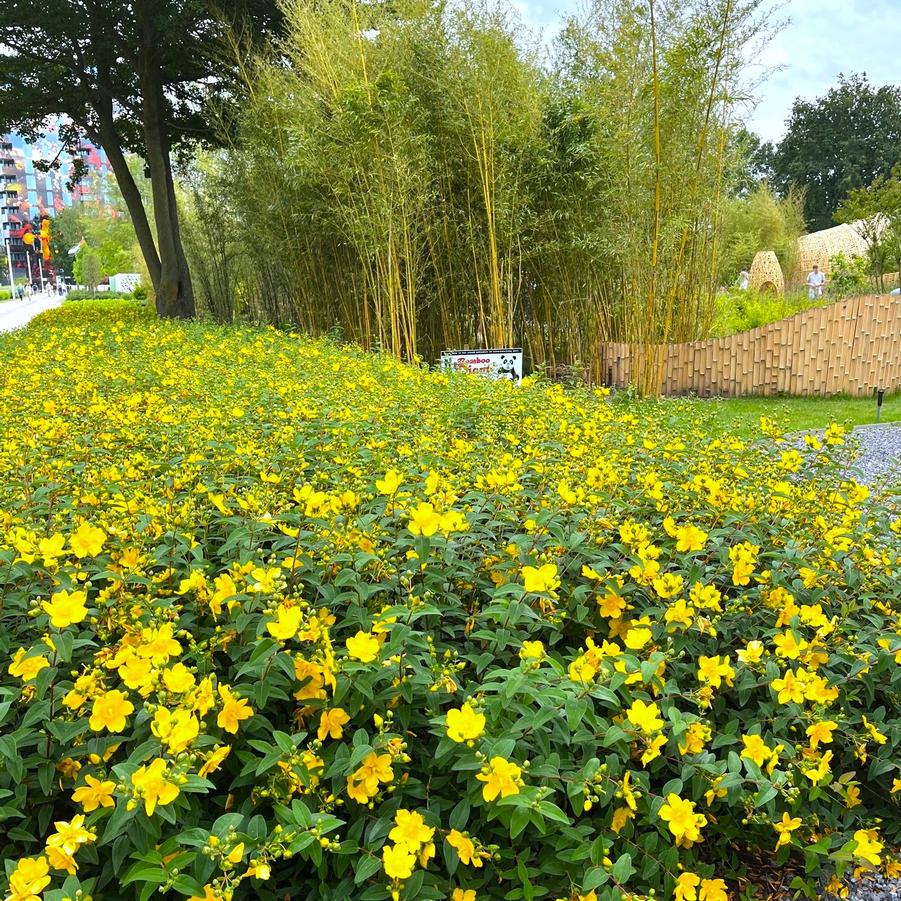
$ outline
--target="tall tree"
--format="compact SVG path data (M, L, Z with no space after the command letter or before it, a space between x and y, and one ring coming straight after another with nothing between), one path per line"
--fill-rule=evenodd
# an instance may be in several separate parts
M783 192L791 186L805 189L805 217L811 230L830 227L838 207L853 189L868 186L878 175L888 175L895 164L901 161L901 88L891 86L873 87L864 74L847 77L840 76L839 84L813 102L796 99L787 125L787 133L777 149L773 162L775 185Z
M212 99L223 109L236 101L234 64L221 50L230 28L236 26L258 43L281 28L281 14L275 0L157 0L5 0L0 29L0 130L14 129L32 138L43 133L49 116L64 115L72 122L63 135L73 151L84 136L105 150L129 213L154 288L159 315L186 318L194 314L194 297L190 274L182 244L172 171L172 156L181 144L215 140L208 109ZM127 152L139 153L149 168L153 205L153 227L127 162Z

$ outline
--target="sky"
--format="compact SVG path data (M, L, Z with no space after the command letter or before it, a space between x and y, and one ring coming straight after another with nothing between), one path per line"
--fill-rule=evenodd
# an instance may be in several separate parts
M901 0L786 0L775 15L788 22L762 53L759 71L776 69L757 90L759 101L755 109L746 111L746 125L766 140L777 141L783 136L793 100L798 96L810 101L824 94L837 82L839 74L865 72L873 85L901 84L898 50L901 45ZM542 31L546 40L553 35L561 18L579 8L579 0L516 0L515 4L527 26Z

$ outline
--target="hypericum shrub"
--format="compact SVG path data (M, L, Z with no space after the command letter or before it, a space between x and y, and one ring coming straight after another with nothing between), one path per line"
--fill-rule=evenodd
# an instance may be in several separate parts
M22 335L0 338L4 427L0 453L0 654L0 847L11 899L147 899L159 892L197 899L644 899L722 901L760 858L806 871L798 886L859 866L897 874L901 657L898 520L842 467L848 445L837 425L796 449L765 420L760 444L706 434L703 419L690 434L592 393L528 384L522 388L409 368L386 358L266 331L154 322L126 305L84 303L44 318Z

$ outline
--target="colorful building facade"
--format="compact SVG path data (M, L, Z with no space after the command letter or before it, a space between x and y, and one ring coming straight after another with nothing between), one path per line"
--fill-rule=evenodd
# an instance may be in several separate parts
M48 124L46 135L33 143L14 133L0 136L0 234L9 245L14 277L18 280L32 277L38 265L31 257L22 238L31 222L46 215L52 217L65 207L83 204L103 205L107 199L102 194L110 172L106 156L101 149L83 140L76 151L87 167L88 173L73 187L68 184L75 171L75 157L64 149L60 134L64 120L55 120ZM0 285L9 282L7 260L3 259L1 269ZM55 162L58 166L43 173L35 164Z

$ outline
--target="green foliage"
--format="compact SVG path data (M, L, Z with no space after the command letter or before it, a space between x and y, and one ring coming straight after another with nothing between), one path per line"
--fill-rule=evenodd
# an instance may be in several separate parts
M731 199L724 205L722 235L723 250L720 257L719 281L722 286L734 284L741 269L750 269L755 254L762 250L774 250L786 277L790 278L796 264L798 239L804 233L803 195L791 188L785 198L778 198L765 182L752 189L747 196Z
M528 383L521 388L402 365L395 360L275 331L158 321L132 303L75 304L35 321L25 336L0 336L4 438L0 460L0 657L0 848L8 877L50 853L48 901L83 893L102 901L188 898L446 901L469 890L484 900L646 897L672 898L677 878L702 882L706 899L720 898L749 861L791 865L805 891L833 872L886 862L901 836L901 817L891 791L901 777L899 525L885 495L870 495L850 478L847 438L836 425L794 450L769 420L758 443L712 433L697 403L611 404L601 393ZM500 797L485 769L511 764ZM102 786L108 805L91 803L90 778ZM66 833L78 873L63 870ZM778 825L794 824L778 846Z
M806 290L792 292L782 296L777 296L771 293L734 288L717 294L715 309L710 331L710 337L722 337L743 332L787 317L816 305L809 302Z
M877 280L880 290L885 290L884 272L891 267L897 273L901 268L901 164L897 164L888 176L880 175L865 187L851 191L836 213L836 221L851 223L867 243L872 271Z
M794 103L785 136L779 145L773 158L774 184L784 192L791 186L804 191L805 218L811 231L828 228L840 206L852 190L866 187L879 175L887 175L901 160L901 88L889 85L872 87L864 74L844 77L822 97L810 102L799 98Z
M721 198L731 189L730 112L741 69L741 46L764 31L757 2L658 2L656 20L625 0L610 0L565 23L549 70L521 45L515 18L506 6L472 4L453 9L409 0L391 6L359 5L349 17L343 0L294 0L286 5L287 35L271 54L248 66L247 103L228 154L201 159L189 187L191 256L205 303L217 316L296 324L318 336L338 327L351 339L404 356L434 359L442 348L522 343L535 366L578 365L594 359L598 340L660 340L697 337L707 327L715 283Z
M829 293L838 297L843 297L870 293L872 289L872 284L869 277L870 267L870 262L866 257L853 255L848 257L840 253L830 258Z
M88 246L82 246L76 255L73 267L73 274L78 284L86 286L91 294L95 293L102 276L102 259L100 253Z
M137 296L137 291L131 294L124 292L106 291L100 292L88 290L76 290L69 291L66 295L66 301L82 301L89 300L96 301L98 300L103 301L115 299L124 299L129 298L146 300L146 291L141 297Z
M161 315L193 316L194 300L188 268L181 242L170 152L215 139L211 101L223 118L241 101L237 93L242 55L226 51L226 44L242 44L242 51L267 40L281 29L282 13L277 0L222 0L213 6L193 0L175 3L130 2L72 3L67 0L49 0L39 6L24 0L9 0L0 19L0 84L0 134L12 127L29 137L44 135L50 116L67 116L60 134L75 159L84 136L105 150L129 211ZM126 154L138 154L149 166L155 196L154 229Z

